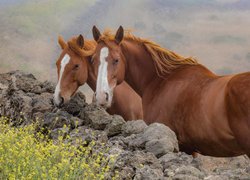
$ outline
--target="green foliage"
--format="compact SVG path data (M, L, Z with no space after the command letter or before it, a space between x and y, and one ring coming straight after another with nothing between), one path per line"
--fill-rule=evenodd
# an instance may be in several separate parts
M105 152L99 152L95 153L93 150L96 142L92 142L87 146L83 146L84 143L79 140L74 142L74 146L69 140L67 144L61 135L55 142L49 139L41 133L35 132L35 125L31 125L23 127L12 127L7 123L8 119L4 117L0 117L0 179L99 179L104 179L106 174L110 170L110 166L114 161L114 157L110 157L104 156Z

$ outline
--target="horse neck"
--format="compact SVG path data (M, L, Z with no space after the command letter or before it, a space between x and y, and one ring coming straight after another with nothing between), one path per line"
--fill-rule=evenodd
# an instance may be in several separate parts
M92 90L95 91L96 87L96 79L94 75L94 72L88 60L87 64L88 68L88 74L87 83Z
M142 97L143 93L147 87L151 84L151 82L156 80L159 79L159 78L155 69L154 63L151 56L150 55L146 50L143 45L139 44L139 43L128 40L124 40L121 47L126 60L126 72L125 79L136 92Z

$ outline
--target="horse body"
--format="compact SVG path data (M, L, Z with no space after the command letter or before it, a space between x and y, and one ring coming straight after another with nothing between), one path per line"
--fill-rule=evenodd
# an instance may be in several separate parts
M160 122L165 124L175 131L179 141L180 149L190 154L195 151L200 152L205 155L222 156L229 156L238 155L243 153L237 142L229 125L226 112L225 101L225 96L224 92L226 91L227 83L231 77L202 77L204 74L200 72L203 68L199 66L191 67L182 68L177 72L179 77L173 76L162 82L162 85L160 89L147 89L147 93L143 94L142 100L143 102L144 118L147 123L151 123L154 121ZM190 76L185 75L190 72L195 73ZM180 75L187 76L184 78ZM153 95L158 94L158 97Z
M94 73L91 68L90 62L93 53L92 52L96 44L95 41L87 41L84 43L83 37L79 36L78 38L74 37L67 44L60 36L58 41L63 51L62 52L57 62L58 76L59 81L57 87L57 91L54 96L55 100L55 103L60 102L60 98L64 99L62 103L66 103L75 93L79 87L87 82L87 83L94 92L96 88L96 79ZM107 108L107 112L110 114L117 114L122 116L126 121L129 120L141 119L143 118L141 98L125 81L118 86L114 90L114 97L112 102L111 107ZM68 62L64 67L63 72L60 72L62 67L62 62L65 56L68 57Z
M127 50L124 54L126 56L128 69L132 67L137 70L134 72L128 72L125 79L128 82L134 82L130 84L142 97L144 117L145 122L149 124L155 122L163 123L170 127L174 131L175 131L179 141L180 149L190 154L195 151L200 152L205 155L222 156L233 156L243 154L243 151L236 140L228 122L226 107L225 93L227 90L227 84L233 76L225 76L221 77L217 76L201 65L184 65L174 71L166 77L164 79L156 75L155 70L151 68L153 64L144 65L145 58L147 52L136 45L137 52L139 48L140 54L135 55L134 48L130 49L125 40L123 43ZM134 73L140 74L141 78L135 79L136 75ZM144 57L138 59L137 57ZM130 57L136 57L134 59ZM144 74L150 74L150 76ZM146 82L143 84L140 82Z
M108 113L112 114L116 114L120 115L126 120L132 120L143 119L143 111L141 97L125 82L124 82L119 85L115 87L114 92L114 99L113 103L110 108L107 109Z
M110 61L115 57L113 51L120 52L121 61L125 64L124 68L126 72L124 78L129 84L142 98L144 116L144 120L149 124L155 122L163 123L170 127L176 134L178 139L181 150L190 154L197 152L206 155L221 157L235 156L243 154L250 156L250 73L240 75L218 76L213 73L203 66L188 59L183 58L172 52L168 54L168 52L164 55L168 58L174 62L168 66L175 66L170 71L159 75L159 71L156 66L153 56L157 56L161 57L160 52L155 50L150 53L146 44L148 42L140 39L136 41L134 37L125 37L121 42L111 37L100 37L96 50L97 53L102 47L108 47L110 51L110 56L105 60ZM120 76L113 73L119 73L118 66L115 70L110 72L115 78ZM165 63L161 59L159 63ZM116 34L115 38L121 36Z
M227 113L230 124L230 126L239 143L250 158L250 72L247 73L244 73L236 75L232 77L228 84L228 88L226 96L227 106Z

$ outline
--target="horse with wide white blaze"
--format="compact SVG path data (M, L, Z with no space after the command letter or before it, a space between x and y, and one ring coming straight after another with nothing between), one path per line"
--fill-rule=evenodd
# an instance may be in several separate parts
M83 36L79 35L78 37L73 37L66 43L61 36L58 38L58 42L61 47L62 51L56 63L57 66L58 80L54 94L54 102L57 106L61 106L69 101L78 89L78 88L86 83L89 85L92 90L96 89L96 73L91 66L92 60L92 56L94 52L97 43L93 40L84 40ZM122 116L125 120L142 119L143 116L141 99L137 93L125 82L113 89L114 96L109 103L109 108L107 108L107 112L111 114L117 114Z
M99 43L96 48L92 66L97 70L105 61L105 73L102 73L107 77L102 77L105 81L99 84L102 91L96 91L97 97L101 97L106 93L112 93L112 88L125 80L142 98L144 116L144 120L148 123L158 122L166 124L176 133L181 150L190 154L196 152L206 155L222 157L246 154L250 156L250 72L224 76L218 76L199 63L192 57L187 58L162 47L151 41L137 37L128 32L126 34L121 26L114 36L110 31L105 31L102 35L95 25L92 30L94 39ZM96 100L103 104L110 99L100 98ZM104 54L102 49L106 49Z

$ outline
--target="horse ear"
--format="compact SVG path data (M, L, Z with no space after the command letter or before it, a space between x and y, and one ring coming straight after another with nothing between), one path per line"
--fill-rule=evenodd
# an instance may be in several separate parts
M121 44L119 43L123 40L124 34L124 30L122 26L120 26L116 33L115 38L116 43L119 44Z
M67 45L62 36L59 35L58 38L58 42L61 48L64 49Z
M80 34L77 39L77 45L82 49L84 46L84 39L82 35Z
M101 35L100 31L99 31L95 25L94 25L92 29L93 36L96 42L97 41L98 41Z

